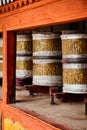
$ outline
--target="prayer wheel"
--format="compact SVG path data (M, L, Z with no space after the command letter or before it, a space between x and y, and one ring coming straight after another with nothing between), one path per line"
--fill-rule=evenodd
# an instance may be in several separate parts
M32 36L30 32L23 31L25 32L18 32L17 34L16 49L16 53L17 51L16 56L16 85L21 86L28 84L31 84L32 82Z
M37 32L36 34L36 32L32 34L33 42L33 83L34 85L47 86L61 86L62 84L62 65L60 60L62 55L61 48L61 42L60 35L58 33L48 32Z
M16 42L17 55L24 56L25 55L26 56L30 56L32 53L32 35L28 33L27 34L24 32L22 33L17 34L17 44Z
M62 52L63 68L63 92L70 93L87 93L87 59L86 61L87 57L87 34L83 32L83 33L80 31L71 30L69 31L64 32L61 36L62 42Z
M87 63L64 63L63 66L63 92L74 93L87 93Z
M62 54L61 49L61 42L60 35L56 33L48 32L41 32L39 33L34 33L32 34L33 38L33 56L36 56L34 57L39 56L51 56L56 57L54 56L61 57Z
M32 77L32 57L26 56L27 57L19 56L17 57L16 68L16 78L21 78Z
M65 59L78 59L87 58L87 34L63 34L62 36L61 34L62 44L62 58Z
M33 84L36 85L51 86L61 86L62 84L62 65L60 61L61 60L51 59L33 59Z

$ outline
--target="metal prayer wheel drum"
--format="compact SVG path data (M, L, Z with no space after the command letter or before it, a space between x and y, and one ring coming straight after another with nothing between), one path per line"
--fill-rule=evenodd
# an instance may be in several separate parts
M87 63L64 63L63 66L63 92L72 93L87 93Z
M23 55L21 56L25 55L28 56L26 55L31 55L32 53L32 35L30 33L26 33L24 32L22 33L18 33L17 36L17 44L16 42L17 55Z
M58 86L62 85L62 65L60 61L55 59L33 59L33 84L35 85L50 86L56 86L60 85Z
M32 57L26 56L17 56L16 65L16 78L23 78L32 77Z
M22 31L24 32L17 32L17 36L16 47L16 85L18 86L22 86L26 84L31 84L32 82L32 56L31 58L32 54L32 37L31 33L27 31Z
M62 53L61 52L61 42L60 35L55 33L49 32L40 32L38 33L34 33L32 34L33 38L33 56L54 56L61 57Z
M63 34L62 36L61 34L62 44L62 58L65 59L82 59L87 58L87 34Z

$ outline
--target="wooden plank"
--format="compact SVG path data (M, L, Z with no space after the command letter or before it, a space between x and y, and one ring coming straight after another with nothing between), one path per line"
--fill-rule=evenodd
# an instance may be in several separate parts
M56 2L57 0L55 0L53 1L53 0L34 0L34 1L33 0L27 0L28 1L28 5L27 6L26 5L23 5L23 7L21 5L22 2L20 0L15 1L14 3L10 3L10 5L9 4L5 6L6 9L9 6L9 8L12 8L13 5L16 8L12 11L12 9L9 12L4 13L4 6L2 6L0 7L0 10L2 10L3 14L2 13L0 14L0 18L6 17L5 16L9 16L10 15L16 14L21 12L24 12L26 10L34 9L35 8L49 4L49 3L53 3ZM31 5L30 3L32 3ZM26 1L26 0L23 1ZM35 1L37 1L35 2ZM33 1L33 2L32 1ZM38 2L39 1L39 2Z
M11 119L11 120L19 122L21 124L26 128L32 130L37 130L35 129L42 130L58 130L62 129L63 130L63 129L66 130L70 130L68 127L64 126L63 126L60 124L56 123L52 121L49 121L48 118L47 118L35 113L35 112L30 111L26 112L16 108L9 105L5 105L4 112L3 120L5 118Z
M5 25L8 31L9 30L15 30L27 28L33 28L35 27L48 25L53 24L57 24L61 23L62 24L67 22L67 23L69 22L81 20L87 19L87 1L85 0L79 0L75 1L71 0L60 0L53 3L51 3L52 1L50 0L50 3L47 4L43 6L39 6L40 5L37 1L39 7L35 8L36 7L32 8L31 7L32 5L24 8L20 8L20 10L14 14L12 14L7 17L1 18L0 21L0 30L2 30L3 25ZM24 11L22 10L24 9ZM26 8L28 9L25 9Z
M13 32L7 32L5 28L3 28L3 78L4 76L3 80L2 95L3 103L11 103L15 102L15 63L16 59L15 61L16 54L14 53L16 53L16 49L15 45L16 47L15 40L16 40L15 37L15 33Z
M2 111L2 100L0 100L0 114Z

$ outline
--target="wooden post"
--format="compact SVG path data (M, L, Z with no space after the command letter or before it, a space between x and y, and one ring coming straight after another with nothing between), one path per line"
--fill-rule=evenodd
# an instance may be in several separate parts
M3 82L2 95L3 103L7 104L8 103L14 103L15 101L15 76L16 78L15 74L15 70L16 66L15 68L16 64L15 66L16 62L16 43L15 45L16 41L15 32L10 31L6 31L5 27L4 29L3 27Z

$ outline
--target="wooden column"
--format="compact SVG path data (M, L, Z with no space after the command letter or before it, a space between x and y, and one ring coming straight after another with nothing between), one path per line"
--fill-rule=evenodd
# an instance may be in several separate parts
M11 31L6 31L5 27L4 29L3 27L3 85L2 92L3 90L2 94L3 102L4 104L13 103L15 102L15 76L16 78L15 74L15 70L16 66L15 68L16 64L15 66L16 62L16 37L15 32Z

